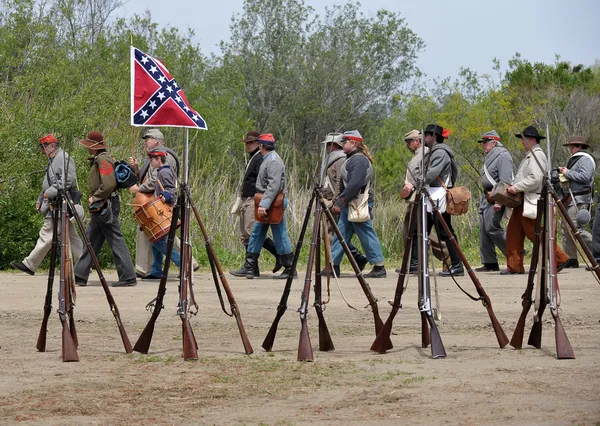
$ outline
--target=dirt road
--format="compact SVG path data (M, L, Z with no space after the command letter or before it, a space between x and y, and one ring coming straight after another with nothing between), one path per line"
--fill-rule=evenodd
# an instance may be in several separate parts
M325 313L336 351L319 353L315 310L311 310L309 320L315 363L296 362L300 325L297 314L304 277L294 281L288 311L282 319L272 353L265 353L260 346L274 316L284 283L267 278L251 280L230 278L230 284L239 304L246 329L256 353L245 356L234 319L223 315L209 274L197 274L194 281L201 312L191 320L198 341L200 360L186 363L181 358L181 321L176 315L177 280L170 280L164 310L158 320L149 355L125 354L116 325L97 279L89 281L93 285L78 289L76 313L80 363L61 362L60 322L54 312L49 323L47 353L38 353L35 346L40 326L47 277L0 273L0 422L6 424L121 424L305 424L309 423L340 424L600 424L600 287L589 273L580 268L559 274L562 296L562 320L577 357L573 360L556 360L552 317L546 313L542 349L499 349L485 307L462 294L450 279L438 279L442 314L439 330L448 355L446 359L432 360L430 350L420 348L420 319L416 304L416 278L411 278L402 309L394 321L393 349L383 356L369 351L374 335L373 314L367 310L358 312L348 309L332 283L331 300ZM526 283L526 275L507 277L492 272L479 276L493 303L495 312L510 339L521 310L520 298ZM136 287L112 289L133 345L150 317L144 305L156 295L157 282L140 282ZM393 297L397 275L391 272L386 279L370 280L384 322L390 310L386 300ZM356 280L347 275L340 281L349 302L362 308L367 302ZM475 295L468 276L458 282ZM526 340L531 326L531 315L525 333ZM108 272L109 281L116 280L116 274Z

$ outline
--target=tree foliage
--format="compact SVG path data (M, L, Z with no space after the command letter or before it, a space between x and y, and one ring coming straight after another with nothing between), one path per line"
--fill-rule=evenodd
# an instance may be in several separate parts
M572 134L582 134L599 147L600 119L600 66L571 65L557 57L555 64L532 63L516 54L502 76L498 60L494 75L479 75L468 68L460 71L458 78L418 84L421 75L415 64L425 44L400 14L382 10L366 17L355 0L331 7L321 17L302 0L244 0L242 12L232 17L230 38L221 42L221 53L208 56L201 51L192 30L158 26L148 11L126 20L112 17L123 3L119 0L0 0L0 138L5 148L0 153L0 206L5 213L0 231L0 268L31 251L42 219L33 211L46 161L39 155L38 138L53 131L76 160L81 188L86 196L87 152L76 143L90 130L102 130L116 158L144 155L138 129L129 127L129 63L131 43L163 61L183 88L190 103L202 113L210 129L206 132L190 132L190 173L192 186L202 189L195 199L212 212L208 225L219 230L216 237L229 252L242 255L235 237L235 222L226 212L243 168L243 146L239 143L246 131L255 129L276 134L278 150L287 162L291 194L290 225L297 228L304 208L301 204L319 164L320 142L328 132L359 129L375 155L376 183L380 220L375 222L381 234L392 237L383 243L385 252L396 257L402 240L396 237L398 221L397 192L402 185L405 166L411 155L404 145L403 134L434 122L453 130L448 143L454 148L462 168L461 181L477 193L482 156L476 141L485 130L497 129L518 163L522 150L513 135L529 124L550 125L557 162L567 158L559 143ZM185 137L183 129L163 128L168 144L181 152ZM123 228L131 244L135 230L126 198Z

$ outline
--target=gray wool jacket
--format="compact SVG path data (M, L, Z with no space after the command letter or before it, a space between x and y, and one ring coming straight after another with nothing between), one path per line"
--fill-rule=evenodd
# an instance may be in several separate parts
M425 185L429 185L431 187L438 187L442 186L437 177L439 176L444 183L448 182L447 187L449 188L454 186L458 176L458 171L456 163L454 159L454 154L451 148L446 143L436 143L430 150L425 159L427 172L424 181Z
M579 151L572 156L570 162L574 157L579 156L580 157L573 166L566 171L565 176L570 182L570 188L574 195L575 201L578 204L590 204L592 200L593 195L591 191L593 183L596 163L586 151ZM580 192L587 192L587 194L575 195Z
M357 150L347 154L347 159L341 169L340 192L335 204L341 208L345 207L351 201L358 196L360 192L365 190L367 183L371 182L373 171L371 164L367 157ZM369 188L369 202L373 202L373 187Z
M281 158L276 151L271 151L263 157L263 160L258 173L256 184L256 189L258 193L264 193L263 197L258 206L269 209L276 196L281 192L287 193L285 173L285 166Z
M39 195L37 201L40 205L40 212L44 214L49 213L49 208L48 201L53 201L58 194L58 190L64 186L65 189L69 189L74 186L77 187L77 180L75 163L71 157L60 148L58 148L54 157L48 160L46 171L42 185L42 190ZM48 198L46 201L43 194L47 194ZM66 174L65 172L66 165Z
M496 184L501 182L508 183L512 183L514 176L512 158L509 151L499 142L497 142L496 146L486 154L484 161L484 167L481 168L481 182L483 187L486 192L491 191ZM485 192L482 196L480 207L484 208L488 204ZM490 182L490 181L485 173L485 167L487 171L494 182Z

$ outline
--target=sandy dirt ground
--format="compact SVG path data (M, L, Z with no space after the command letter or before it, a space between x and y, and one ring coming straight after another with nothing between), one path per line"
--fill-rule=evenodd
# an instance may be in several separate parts
M79 363L61 362L61 326L55 311L50 318L46 353L39 353L35 347L40 326L47 278L43 273L31 277L21 274L0 273L0 422L4 424L279 424L559 424L600 425L600 285L582 268L559 274L562 296L562 320L577 357L573 360L556 360L553 317L546 313L541 351L529 346L521 350L499 348L485 307L462 294L450 279L438 279L442 316L439 327L448 358L433 360L429 349L422 349L415 277L411 277L402 308L395 320L392 338L395 347L383 356L368 350L375 336L372 311L355 312L346 307L333 282L326 317L336 351L319 352L317 319L312 308L309 323L315 359L312 363L296 361L300 324L297 312L304 277L294 281L287 311L280 324L272 353L265 352L260 346L273 320L284 282L267 277L251 280L228 277L255 353L245 356L235 321L222 313L210 274L195 274L195 287L201 311L191 321L199 346L199 361L186 362L182 360L181 321L176 315L177 279L169 280L164 310L158 319L149 355L126 354L98 278L91 279L89 287L77 288L76 325L79 338ZM526 284L526 275L507 277L492 273L478 275L493 302L494 311L510 339L521 310L520 297ZM158 283L142 281L136 287L111 289L133 345L150 317L144 305L155 296ZM387 300L393 297L397 276L389 264L388 279L370 280L384 322L390 310ZM346 273L340 282L348 301L362 308L367 302L355 278ZM459 278L459 283L474 294L469 276ZM107 271L108 282L117 280L114 272ZM525 334L526 340L532 323L530 313Z

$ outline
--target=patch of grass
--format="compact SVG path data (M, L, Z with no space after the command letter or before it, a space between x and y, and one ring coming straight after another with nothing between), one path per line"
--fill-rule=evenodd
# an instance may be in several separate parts
M409 385L411 384L420 382L425 380L425 377L421 376L414 376L416 377L407 378L402 381L402 384L405 385Z
M134 362L137 363L145 363L162 362L166 364L172 363L178 360L180 358L170 355L163 356L157 355L144 355L139 357L135 358Z
M367 380L370 382L374 382L381 381L391 380L398 376L403 376L415 374L410 372L405 372L397 370L398 371L388 371L388 372L384 374L367 376Z

